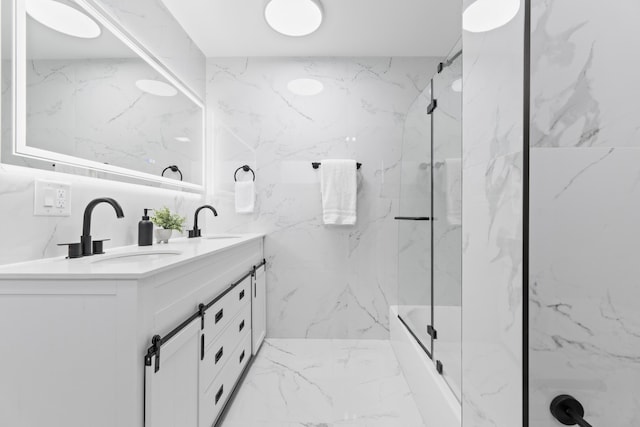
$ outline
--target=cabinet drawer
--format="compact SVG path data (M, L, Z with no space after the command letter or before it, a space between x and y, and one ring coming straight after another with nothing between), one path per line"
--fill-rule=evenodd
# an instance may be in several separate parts
M205 336L205 348L222 332L232 319L236 316L239 311L249 303L251 294L251 277L249 276L236 286L208 309L205 311L205 327L203 332Z
M230 323L220 336L204 347L204 354L201 353L200 378L200 387L202 391L208 389L214 379L219 373L241 341L246 334L250 334L251 314L251 307L248 303ZM201 336L202 343L207 341L204 332Z
M240 344L236 348L218 376L214 380L205 392L201 393L201 397L199 409L199 426L211 426L216 420L227 400L242 372L251 356L251 334L246 334Z

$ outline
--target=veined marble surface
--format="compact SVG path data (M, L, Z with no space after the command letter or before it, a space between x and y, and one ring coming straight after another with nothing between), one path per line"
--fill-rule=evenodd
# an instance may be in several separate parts
M267 339L250 369L221 427L425 427L390 344L388 341Z
M280 338L362 338L381 339L389 337L388 308L397 298L398 224L392 218L398 214L400 163L403 126L410 106L425 87L438 62L437 58L209 58L208 63L207 107L215 119L211 128L219 135L240 142L247 153L254 149L257 196L256 212L252 215L217 218L213 222L231 232L266 232L265 253L271 267L268 271L268 336ZM323 225L318 171L311 168L311 162L326 158L352 158L364 164L359 172L358 217L356 226L330 227ZM297 96L287 90L287 82L299 77L312 77L324 83L324 92L312 97ZM228 188L234 174L216 175L218 187ZM232 206L233 199L218 196L216 206ZM228 171L228 166L220 167L217 171Z
M524 1L514 20L499 28L485 33L463 32L463 160L463 217L462 356L462 385L463 425L477 427L514 427L522 424L522 278L523 154ZM465 0L464 7L473 2Z
M640 313L638 309L640 265L638 261L640 233L640 140L638 133L640 126L636 105L640 92L638 50L640 46L640 30L637 24L640 3L630 0L613 2L605 7L597 0L567 1L532 0L532 129L531 172L530 361L531 427L549 427L557 425L547 410L549 402L559 393L571 394L584 404L587 421L596 426L640 426Z

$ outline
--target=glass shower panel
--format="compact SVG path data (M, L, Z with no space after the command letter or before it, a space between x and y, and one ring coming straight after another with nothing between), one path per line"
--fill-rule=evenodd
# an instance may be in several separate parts
M398 304L399 316L427 352L431 353L431 338L427 333L427 325L431 324L431 226L427 218L431 217L431 179L430 175L431 149L431 118L426 112L431 100L431 87L429 86L420 94L411 107L406 118L403 135L400 196L398 223L399 228L398 293Z
M462 86L461 81L462 61L459 45L443 64L442 70L434 76L432 84L437 105L433 112L433 192L432 196L433 210L433 303L434 325L437 332L437 339L434 343L434 358L442 363L442 374L456 396L461 400L461 330L462 220L462 126L461 118Z

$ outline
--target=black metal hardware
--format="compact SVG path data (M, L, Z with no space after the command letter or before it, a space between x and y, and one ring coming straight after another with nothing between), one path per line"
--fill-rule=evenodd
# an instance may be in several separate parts
M245 351L243 350L239 358L239 363L243 363L242 362L245 356Z
M222 396L223 392L223 386L222 384L218 392L216 393L215 398L215 403L216 405Z
M440 62L437 67L437 73L441 73L443 71L444 67L444 63L442 62Z
M204 360L205 354L205 336L204 332L201 336L201 360Z
M222 346L216 354L215 357L215 364L217 364L219 362L223 355L223 348Z
M239 326L239 332L243 330L245 325L245 321L243 319Z
M223 309L220 309L218 313L216 313L215 318L215 324L217 324L223 317Z
M155 351L155 361L154 372L158 372L160 368L160 351L163 339L159 335L155 335L152 339L152 343L156 350Z
M438 104L437 99L433 99L431 103L429 105L427 109L427 114L432 114L435 109L436 109Z
M63 243L61 244L56 245L59 246L68 246L68 252L67 259L79 258L83 256L82 251L82 247L81 243Z
M256 178L255 173L251 167L247 165L244 165L240 167L234 172L234 181L238 182L237 181L237 172L241 170L242 170L245 172L251 172L253 176L253 180L254 182Z
M196 209L194 216L194 224L193 229L188 231L188 237L191 238L201 237L201 231L198 227L198 216L199 212L203 209L209 209L213 212L214 216L218 216L218 214L216 210L213 206L209 205L204 205Z
M427 328L427 332L429 336L431 336L432 339L437 339L437 330L434 329L432 325L428 325Z
M201 330L204 330L205 326L205 318L206 308L205 304L200 303L198 307L199 307L199 312L198 310L199 315L201 318Z
M183 179L183 175L178 166L176 165L172 165L168 166L162 171L161 176L165 176L164 175L167 170L172 170L170 171L175 172L179 173L180 177L180 181L184 180Z
M429 358L433 360L433 357L431 353L423 343L415 334L407 324L402 318L399 314L397 317L407 330L414 339L427 355Z
M429 217L409 217L397 216L399 217L394 217L395 220L402 220L421 221L429 221L432 219Z
M94 255L97 254L103 254L105 253L103 247L104 247L103 242L111 240L109 239L103 239L101 240L93 240L92 243L92 251Z
M558 421L564 425L577 425L581 427L594 427L583 419L585 413L584 408L578 400L569 395L563 394L555 397L550 404L550 412Z
M104 197L95 199L89 202L85 209L83 219L83 230L80 242L82 247L82 256L89 256L94 254L93 249L91 233L91 218L93 210L98 204L105 203L110 204L115 210L117 218L123 218L124 216L123 210L117 201L111 198Z
M245 291L243 289L239 294L239 300L242 300L243 299L245 295Z
M313 169L317 169L321 166L321 162L312 162L312 165ZM356 165L357 169L360 169L362 165L363 164L358 162Z
M438 373L442 375L443 373L443 365L440 360L437 360L436 363L436 369Z

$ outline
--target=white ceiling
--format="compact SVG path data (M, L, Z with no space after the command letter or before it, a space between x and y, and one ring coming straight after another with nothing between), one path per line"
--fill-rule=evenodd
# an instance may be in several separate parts
M461 0L321 0L324 7L324 20L318 31L306 37L292 38L278 34L266 24L264 17L265 0L162 0L167 7L207 57L234 56L443 56L447 54L461 34Z

